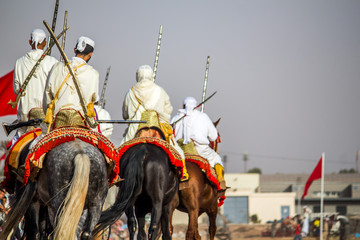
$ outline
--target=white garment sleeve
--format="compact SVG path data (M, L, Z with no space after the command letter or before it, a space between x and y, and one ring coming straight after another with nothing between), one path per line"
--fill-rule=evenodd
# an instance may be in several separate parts
M52 92L53 86L55 80L56 74L56 68L57 64L55 64L51 70L46 81L46 82L43 99L43 110L45 114L47 114L46 113L48 106L53 99L54 97L54 93Z
M206 123L208 126L208 138L210 141L214 141L216 140L218 136L218 132L216 128L211 120L208 116L209 115L205 114L203 115L206 116L207 120L206 119L207 123Z
M17 64L18 66L18 61L16 61L14 71L13 86L14 93L17 94L21 86L21 83L19 79L19 74L20 76L19 70Z
M163 90L165 99L164 100L164 113L166 117L167 121L168 124L170 121L171 114L173 110L173 108L171 104L170 99L167 93Z
M130 97L129 96L130 92L128 92L125 97L124 100L122 110L123 119L126 120L130 119L129 118L129 112L128 114L129 107L129 103L130 99L129 99Z

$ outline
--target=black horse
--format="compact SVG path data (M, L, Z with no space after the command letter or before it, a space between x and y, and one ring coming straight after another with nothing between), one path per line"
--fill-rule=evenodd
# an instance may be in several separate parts
M145 223L145 215L151 211L151 222L148 231L148 239L155 239L159 229L160 223L163 236L163 239L171 239L169 228L170 207L171 201L178 188L178 182L175 169L170 163L167 153L161 148L155 145L148 143L142 143L129 148L123 155L120 162L120 177L124 179L120 184L118 196L113 206L104 211L94 232L98 232L112 224L126 211L130 235L130 239L134 239L136 228L136 223L135 214L138 222L139 231L137 239L146 239L146 234L144 229Z
M63 143L49 151L44 161L44 165L40 172L36 181L30 181L23 189L22 194L17 197L5 223L3 224L0 239L6 239L13 226L16 226L31 204L46 207L48 211L48 216L51 225L54 230L53 239L73 239L81 234L81 239L91 239L92 231L100 216L102 207L107 193L108 187L107 171L106 162L103 155L98 148L91 145L77 139L74 141ZM86 222L79 222L82 215L85 216ZM39 209L37 209L36 214L39 214Z

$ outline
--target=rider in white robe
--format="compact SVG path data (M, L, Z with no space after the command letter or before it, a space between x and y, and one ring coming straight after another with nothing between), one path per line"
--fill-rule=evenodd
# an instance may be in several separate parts
M71 76L67 80L64 85L60 88L63 82L67 77L69 73L68 69L63 62L58 62L52 69L47 80L43 103L43 109L46 111L50 103L55 97L56 93L59 91L53 114L54 117L60 110L67 109L72 109L78 111L83 117L85 116L81 105L79 96L75 87L74 81ZM71 65L77 78L86 106L90 103L94 103L98 101L99 97L98 95L99 85L99 72L87 63L90 59L93 53L95 44L94 41L86 37L80 37L74 50L76 55L71 60Z
M158 113L160 122L169 123L171 114L173 108L170 102L170 98L169 97L163 88L154 83L153 76L153 72L150 66L144 65L139 68L137 72L137 83L130 89L125 97L123 104L123 118L126 120L140 120L142 113L146 110L153 110ZM121 143L123 143L134 138L135 135L138 128L139 124L129 124L124 137ZM141 104L138 104L140 100Z
M30 117L30 110L38 108L36 109L42 110L42 103L46 80L50 71L54 64L58 62L54 57L46 56L37 67L35 72L32 76L25 90L23 95L20 99L17 108L17 119L20 121L28 121ZM22 57L17 60L15 64L14 73L13 88L16 95L18 93L29 73L39 59L43 55L46 44L46 35L44 31L40 29L36 29L32 31L29 43L32 49L32 50ZM20 137L24 132L26 128L18 129L17 137Z
M176 140L183 139L183 144L187 144L193 142L197 151L199 155L208 160L211 167L215 168L220 183L223 178L223 173L224 169L222 160L219 154L209 147L210 141L214 141L218 138L218 133L216 128L211 120L206 113L203 113L194 108L198 105L194 97L188 97L183 100L184 109L179 109L178 113L171 120L171 124L183 117L180 121L175 124L174 128L175 138Z
M173 108L170 102L170 98L163 88L157 85L154 81L153 72L151 67L147 65L144 65L139 67L136 74L137 83L131 88L125 97L123 104L123 118L126 120L141 120L141 116L143 112L147 110L151 110L156 111L159 117L160 122L169 124L171 115ZM121 144L134 138L139 125L140 124L129 124L128 128L126 129L124 138L122 140ZM170 144L179 152L182 158L184 162L185 157L183 151L179 146L176 141L170 141ZM188 179L188 175L186 169L184 169L184 173L185 177L181 180L185 181Z

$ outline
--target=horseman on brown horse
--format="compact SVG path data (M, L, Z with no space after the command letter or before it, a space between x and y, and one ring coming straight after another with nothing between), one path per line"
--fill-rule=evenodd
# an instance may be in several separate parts
M210 143L213 142L212 146L216 146L219 139L218 133L214 124L206 114L195 109L199 106L193 97L186 97L183 103L183 109L180 109L178 113L172 120L173 123L176 123L174 127L175 136L179 144L184 149L186 160L186 164L189 174L189 187L179 192L173 200L172 207L172 212L177 208L178 210L189 213L189 221L186 239L201 239L198 230L197 218L205 211L209 217L209 227L210 239L214 239L216 228L216 218L218 210L218 206L222 205L225 198L224 194L226 189L224 177L224 170L222 161L219 155L210 147Z

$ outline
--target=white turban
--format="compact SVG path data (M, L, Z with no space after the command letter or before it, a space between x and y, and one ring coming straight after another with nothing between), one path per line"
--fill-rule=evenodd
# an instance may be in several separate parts
M35 49L37 49L37 45L40 43L41 43L45 40L46 36L45 32L41 29L34 29L31 34L31 40L33 45L35 42Z
M186 97L183 101L183 105L185 105L185 109L187 114L188 114L197 106L197 102L195 98L193 97Z
M139 67L136 73L136 78L137 82L139 82L144 79L145 79L149 80L154 81L153 71L151 67L148 65L143 65Z
M91 39L87 37L83 36L79 37L77 43L76 48L80 53L83 52L86 47L86 43L87 44L91 46L95 49L95 42Z

